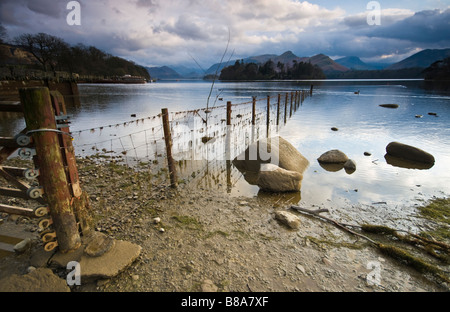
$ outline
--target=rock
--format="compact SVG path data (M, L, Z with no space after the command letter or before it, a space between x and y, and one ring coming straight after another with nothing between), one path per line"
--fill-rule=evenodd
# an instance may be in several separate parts
M202 292L216 292L218 291L218 287L210 280L206 280L202 282L201 288Z
M0 281L0 292L70 292L70 289L67 284L66 280L60 278L56 275L50 269L46 268L37 268L29 273L24 275L13 274L5 278Z
M373 155L369 152L364 152L364 155L366 156L370 156Z
M390 142L386 147L386 151L388 155L408 160L423 163L430 164L434 164L435 161L434 156L416 147L397 142Z
M318 159L318 161L322 163L345 163L348 159L347 155L341 151L336 149L325 152L326 153L322 154Z
M347 160L344 164L344 168L347 173L353 173L356 169L356 164L354 160L351 159Z
M336 127L332 127L331 130L333 131L337 131L340 130Z
M397 108L400 106L397 104L382 104L378 106L381 106L379 107L392 108Z
M23 253L30 248L31 244L31 239L29 238L27 238L23 240L15 245L14 248L13 248L16 253Z
M291 213L287 211L278 211L276 212L275 213L275 218L287 226L292 229L299 229L300 225L300 218L292 213Z
M304 267L301 265L299 264L295 267L304 274L306 273L306 271Z
M90 237L85 240L86 246L84 250L84 252L88 255L92 257L98 257L109 251L114 245L114 240L110 237L102 233L98 232L93 232L90 236Z
M115 240L114 244L110 250L102 255L97 257L92 257L87 255L83 255L79 262L81 269L81 281L89 281L98 279L111 278L115 276L131 264L140 254L142 247L126 241Z
M153 220L154 225L155 224L159 224L161 221L162 220L158 217L155 217Z
M437 113L431 112L429 112L428 115L435 116L437 116Z
M242 153L233 160L233 164L242 172L259 172L261 164L266 163L274 164L285 170L295 171L301 174L304 172L309 165L309 161L291 144L280 136L267 139L262 139L252 144Z
M294 171L289 171L272 164L262 164L258 179L256 183L260 188L265 191L276 192L283 192L300 191L302 178L303 178L302 174Z

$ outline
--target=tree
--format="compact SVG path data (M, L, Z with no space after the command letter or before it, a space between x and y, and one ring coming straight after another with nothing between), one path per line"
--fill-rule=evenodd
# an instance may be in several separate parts
M23 34L15 38L15 43L31 53L38 61L42 66L46 73L49 65L53 72L56 70L56 67L61 59L63 52L69 49L69 45L63 40L57 37L43 33L39 33L35 35L31 34Z
M0 23L0 44L5 42L7 38L7 32L5 27Z

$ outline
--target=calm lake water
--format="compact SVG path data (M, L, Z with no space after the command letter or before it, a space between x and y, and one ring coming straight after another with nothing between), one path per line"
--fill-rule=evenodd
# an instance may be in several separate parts
M164 155L163 138L160 118L161 108L167 108L171 113L172 127L182 127L184 133L207 117L204 111L191 112L205 107L214 108L209 116L209 125L223 126L224 111L223 106L228 100L235 104L248 102L256 95L260 123L265 124L266 97L270 94L272 104L276 103L276 95L281 93L283 106L285 92L308 89L314 84L313 97L307 97L297 111L278 129L272 123L271 134L278 134L290 142L311 162L304 174L301 192L297 194L269 195L260 193L258 187L249 184L235 168L231 168L222 160L206 162L186 161L180 169L180 174L194 187L223 189L234 196L259 196L268 198L276 203L292 203L307 207L328 208L332 214L344 219L375 222L409 228L414 215L414 205L434 197L441 197L450 195L450 96L449 92L428 91L421 88L423 81L335 81L239 82L216 82L212 89L211 82L197 81L164 81L143 85L79 85L81 106L68 108L72 119L71 130L74 135L74 144L79 155L87 155L97 152L120 154L124 157L137 157L150 161ZM419 169L391 165L385 160L386 145L393 141L397 141L418 147L434 155L436 162L431 169ZM331 149L339 149L356 162L358 170L348 175L345 170L331 171L321 167L317 161L318 156ZM20 119L8 120L3 117L0 128L0 135L8 135L24 126ZM233 107L233 119L237 124L240 117L247 121L250 104ZM174 136L174 147L186 150L187 140ZM396 109L381 108L379 104L395 103L400 106ZM332 131L330 127L337 127L339 131ZM371 156L365 156L363 152L370 152Z

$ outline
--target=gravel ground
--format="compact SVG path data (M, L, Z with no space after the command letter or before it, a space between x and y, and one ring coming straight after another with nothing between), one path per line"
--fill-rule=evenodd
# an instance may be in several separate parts
M300 219L300 228L292 229L275 219L275 211L288 209L290 205L282 200L275 201L257 197L235 197L223 192L198 188L182 182L176 190L167 186L165 171L133 170L127 167L107 162L99 163L91 159L79 159L78 164L82 187L90 196L91 214L96 229L117 239L133 242L142 247L141 255L131 266L114 278L74 287L71 291L128 292L189 292L194 291L247 292L431 292L448 290L446 286L380 253L365 240L345 232L331 224L295 211L288 210ZM11 267L11 272L25 269L27 265L17 265L17 255L0 259L3 276ZM34 221L21 218L12 220L3 215L4 223L14 220L33 234L37 230Z

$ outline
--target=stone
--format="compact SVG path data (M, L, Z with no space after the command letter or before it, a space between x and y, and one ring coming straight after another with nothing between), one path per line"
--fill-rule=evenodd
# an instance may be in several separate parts
M88 255L92 257L97 257L102 255L107 252L112 248L114 244L114 240L110 237L100 232L94 232L85 240L86 246L84 252Z
M262 139L252 144L242 153L233 160L233 163L240 172L259 172L261 164L266 163L274 164L285 170L295 171L301 174L304 172L309 165L309 161L290 143L281 137L278 136L267 139Z
M333 149L322 154L317 160L321 163L344 163L349 159L347 155L341 151L337 149Z
M23 240L15 245L14 248L13 248L16 253L23 253L29 249L31 245L31 239L29 238L27 238Z
M46 268L36 268L38 269L31 270L28 274L22 275L13 274L5 278L0 281L0 292L70 292L70 289L67 284L66 280L62 279L53 273L52 269Z
M289 192L300 191L302 178L303 178L302 174L294 171L289 171L272 164L263 164L256 183L262 191L277 192Z
M331 130L333 131L337 131L340 130L336 127L331 127Z
M356 169L356 164L354 160L350 159L348 159L344 164L344 169L345 169L347 173L351 173L355 171Z
M394 109L399 107L399 105L397 104L382 104L378 106L386 108L392 108Z
M388 155L408 160L416 162L424 163L429 164L434 164L435 160L434 156L423 150L416 147L397 142L390 142L386 147L386 151Z
M276 211L275 214L275 218L287 226L292 229L299 229L300 225L300 218L294 214L290 212L286 211Z
M218 287L210 280L206 280L202 282L201 288L202 292L216 292L218 291Z
M364 155L366 156L370 156L373 155L369 152L364 152Z
M114 244L110 250L102 255L97 257L93 257L83 254L79 262L81 269L81 281L85 280L89 281L99 279L111 278L117 275L134 262L134 260L141 254L142 247L126 241L116 240Z

